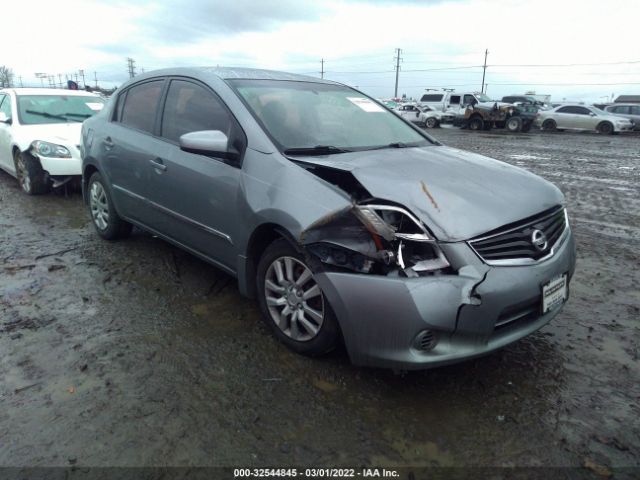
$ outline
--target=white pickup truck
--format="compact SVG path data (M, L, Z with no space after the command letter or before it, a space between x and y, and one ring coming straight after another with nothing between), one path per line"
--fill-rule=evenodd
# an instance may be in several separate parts
M469 106L493 107L496 103L500 106L507 104L493 100L485 94L478 92L454 92L445 91L436 93L427 93L423 95L418 103L421 105L426 105L434 109L444 111L450 111L455 114L460 114Z

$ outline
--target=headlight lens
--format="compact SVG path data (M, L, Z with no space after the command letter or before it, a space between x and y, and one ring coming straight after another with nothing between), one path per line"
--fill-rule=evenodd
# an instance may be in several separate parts
M44 141L37 140L32 142L31 146L34 152L38 154L46 157L67 158L71 157L70 151L65 147L61 145L51 143Z

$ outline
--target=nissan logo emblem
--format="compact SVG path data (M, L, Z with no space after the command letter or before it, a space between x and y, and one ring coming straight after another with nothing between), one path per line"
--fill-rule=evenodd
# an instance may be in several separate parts
M548 241L545 233L538 229L532 231L531 238L531 243L537 250L542 252L546 249L548 245Z

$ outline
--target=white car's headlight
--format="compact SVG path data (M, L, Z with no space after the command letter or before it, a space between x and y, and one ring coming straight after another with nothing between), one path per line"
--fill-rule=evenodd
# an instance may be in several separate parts
M37 140L32 142L31 146L34 152L40 155L47 157L66 158L70 158L71 154L69 150L64 146L47 142L45 141Z

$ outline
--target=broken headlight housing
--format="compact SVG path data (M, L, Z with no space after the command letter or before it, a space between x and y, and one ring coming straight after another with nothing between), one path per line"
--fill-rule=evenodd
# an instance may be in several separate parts
M344 269L362 273L395 274L413 277L429 274L448 268L449 264L434 238L418 218L406 209L395 205L373 203L355 205L348 209L321 220L309 228L303 235L303 241L308 251L326 264Z
M34 153L41 155L45 157L66 158L70 158L71 154L67 148L61 145L51 143L45 141L37 140L31 143L31 148Z

